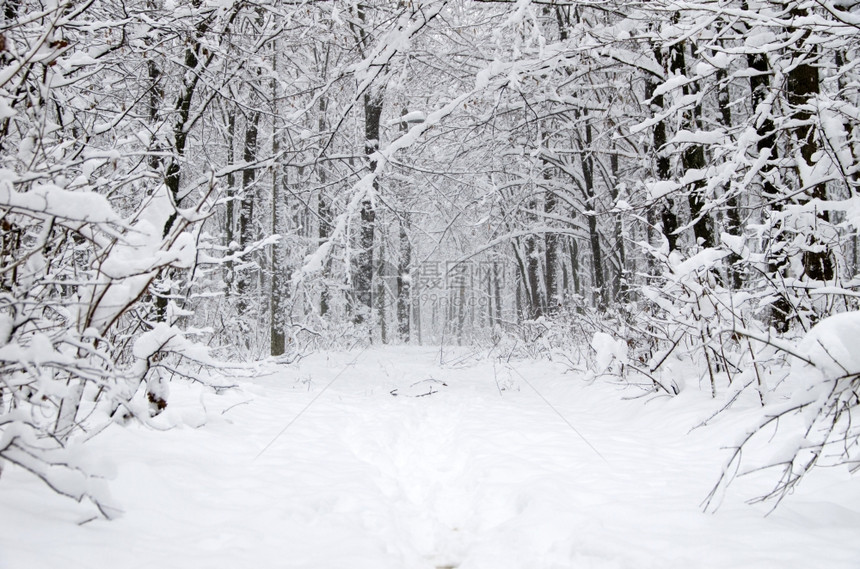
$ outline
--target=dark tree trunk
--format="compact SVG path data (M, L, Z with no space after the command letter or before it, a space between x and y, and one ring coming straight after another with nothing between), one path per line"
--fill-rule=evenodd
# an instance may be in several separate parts
M779 156L776 139L776 129L770 113L762 107L769 97L771 74L770 64L766 54L747 54L747 65L753 71L749 78L753 111L755 116L760 112L768 112L765 116L756 118L756 129L757 139L756 148L759 155L768 153L768 159L760 168L760 177L762 181L762 193L765 200L772 200L777 197L778 191L772 180L775 164ZM784 291L780 290L779 296L771 306L771 318L776 330L783 333L788 330L790 318L793 311L792 306ZM773 275L783 275L787 261L781 256L768 258L768 271ZM782 209L782 203L777 199L771 207L776 210ZM780 225L772 228L774 237L780 232Z
M325 189L327 178L327 173L324 165L320 164L317 168L317 174L320 186L317 198L318 235L319 244L325 243L330 236L332 219L331 205ZM322 290L320 294L319 308L321 316L326 316L330 309L330 296L328 280L330 276L331 261L327 259L324 264L322 272ZM326 97L321 97L318 104L318 131L322 134L326 129L326 119L325 115L327 107Z
M174 153L167 167L165 174L165 183L176 206L180 207L180 176L181 172L180 163L184 155L188 134L188 123L190 115L191 106L200 76L198 66L206 67L211 59L211 55L202 62L199 59L199 53L201 48L199 39L208 31L208 23L201 23L197 29L197 37L191 41L185 52L184 64L188 71L175 106L177 117L173 127ZM168 233L176 218L175 212L167 221L164 228L164 236Z
M408 225L408 214L404 213L400 221L399 233L400 249L400 256L396 281L397 285L397 316L399 341L407 343L410 339L410 318L411 284L410 276L411 266L411 245L407 229Z
M354 321L361 324L370 316L372 309L372 293L374 262L373 250L375 233L376 214L372 196L368 196L361 202L359 252L357 256L353 283L355 288L357 300L354 313ZM368 156L368 165L371 172L376 172L377 163L372 155L379 149L380 123L383 102L381 96L368 94L364 98L365 126L365 152ZM378 180L373 179L373 191L378 190Z
M561 301L558 288L558 262L559 234L552 232L548 232L545 237L545 281L547 310L550 315L557 312ZM550 166L548 162L544 161L544 167L543 178L547 185L545 192L544 211L548 214L547 219L550 223L552 215L556 213L558 205L558 196L550 185L552 181Z
M716 77L719 87L717 96L720 113L718 117L719 123L728 131L732 126L731 98L727 81L727 72L722 69L717 71ZM739 191L725 186L724 191L729 193L726 199L726 232L733 236L741 236L743 231L741 224L740 207L741 207ZM732 290L740 290L743 284L743 273L738 264L741 259L739 255L733 252L727 258L727 266L729 286Z
M692 221L695 240L704 247L712 247L714 243L713 229L710 217L702 212L706 202L706 197L703 193L707 185L701 181L697 181L687 191L687 198ZM701 144L689 144L682 154L682 165L685 173L691 170L702 170L707 166L704 148ZM686 42L680 42L671 48L670 55L670 68L676 74L687 75L686 60ZM692 131L701 129L701 108L697 105L691 110L684 113L683 126ZM698 90L694 83L683 87L682 92L685 96L694 93Z
M668 142L665 120L660 120L654 126L652 135L653 147L655 158L656 175L658 180L669 180L671 173L671 164L664 145ZM678 226L674 200L670 195L659 206L655 203L655 213L659 213L662 224L662 232L669 245L669 252L677 250L677 236L675 232ZM650 100L654 114L661 112L664 108L665 100L662 94L654 95L657 86L650 76L646 82L645 91L646 100ZM662 60L662 55L659 49L655 49L655 55L658 61Z
M164 183L176 208L180 208L181 196L180 192L181 180L181 170L180 163L183 159L188 135L188 124L190 115L191 105L200 76L199 67L205 68L212 59L211 54L202 63L199 59L199 54L201 47L199 39L208 31L208 23L203 22L198 25L196 32L196 37L192 39L185 52L184 64L188 70L175 105L177 116L173 126L173 154L165 170ZM155 291L156 297L156 319L162 321L166 318L169 290ZM163 229L163 236L167 236L176 220L178 214L174 212L168 218ZM150 74L155 73L151 67Z
M607 308L607 292L603 269L603 254L601 246L596 214L592 213L588 215L589 241L592 257L593 286L597 308L602 311ZM582 164L583 177L588 208L596 211L596 191L594 185L594 162L591 150L593 139L591 123L587 120L585 126L585 148L583 149Z
M285 297L288 293L286 285L289 281L289 275L284 273L287 269L284 260L284 245L279 242L274 245L272 253L272 275L270 303L271 324L270 329L270 355L275 356L283 355L286 351L286 316L285 312L287 304ZM275 164L272 175L272 206L271 229L272 234L283 234L283 217L282 212L285 204L281 203L282 198L280 185L287 183L285 174L281 169L281 164ZM273 137L272 151L274 156L278 155L280 147L280 133L275 133Z
M235 176L232 170L227 174L227 201L225 205L225 244L228 256L234 254L235 224ZM227 161L228 165L234 164L235 160L234 154L235 132L235 113L229 113L226 144L227 146ZM229 294L235 278L234 271L234 264L232 260L228 260L225 264L226 279L227 287L224 294Z
M380 339L383 345L388 343L388 332L386 308L386 301L387 295L385 277L385 268L381 260L385 258L385 240L384 235L380 240L375 268L376 277L376 293L374 298L377 312L376 316L376 320L380 333Z
M535 235L529 235L525 237L525 244L526 284L528 304L528 319L539 318L543 313L540 291L539 266L537 243L537 239ZM532 201L529 209L534 209L535 204Z
M615 214L614 224L615 234L615 250L617 262L617 269L614 275L613 286L614 297L616 302L625 303L627 299L626 251L625 246L623 228L623 214L619 212ZM617 149L613 146L610 160L610 164L612 175L612 181L610 191L614 203L617 203L619 195L617 183L619 171L619 160Z
M575 237L571 237L567 240L570 265L570 276L572 283L574 295L578 297L582 294L580 275L579 250L579 245Z
M527 319L532 318L529 298L531 294L529 288L526 264L523 260L520 251L520 240L515 238L511 244L516 263L517 273L517 285L516 303L518 322L524 318ZM529 304L529 307L524 306L523 298L526 298L525 304Z
M807 167L812 167L814 163L813 158L819 147L815 138L816 131L811 123L812 115L810 111L804 108L814 96L818 94L820 89L818 68L807 61L815 60L818 50L817 46L806 44L808 33L798 40L794 55L800 62L788 72L786 81L787 99L792 111L791 117L797 125L794 135L802 159ZM829 250L814 235L810 235L807 242L809 249L803 253L803 263L806 274L813 280L825 281L833 279L834 275L833 259ZM813 186L804 200L810 199L827 200L826 186L823 182ZM822 221L829 222L829 214L825 211L817 214ZM798 17L807 16L806 10L794 10ZM804 183L798 171L799 184Z
M256 167L245 167L242 172L242 196L240 202L239 225L239 247L241 251L255 241L254 223ZM256 161L258 149L258 132L260 113L254 112L247 121L243 149L243 159L246 164L250 164ZM250 307L247 296L253 273L248 269L244 269L237 276L237 285L236 289L238 298L237 307L239 314L245 314Z
M286 203L281 203L283 198L281 190L288 182L287 174L279 156L281 145L281 122L278 118L277 107L274 102L278 100L277 82L272 81L273 118L272 155L276 161L272 168L271 225L271 235L281 235L282 239L272 247L270 311L270 355L275 356L283 355L286 351L287 297L289 293L287 286L290 277L285 259L286 252L283 240L285 232L285 211ZM277 54L273 58L273 68L277 70Z

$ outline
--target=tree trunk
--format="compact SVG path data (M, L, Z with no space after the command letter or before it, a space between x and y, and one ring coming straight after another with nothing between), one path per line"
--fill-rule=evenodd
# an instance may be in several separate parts
M727 72L723 69L719 69L716 74L716 79L719 86L717 95L720 112L718 119L719 123L727 132L732 126L731 98L727 81ZM723 191L729 193L726 200L726 232L733 236L741 236L743 232L740 213L740 193L730 187L724 187ZM743 285L743 271L739 268L738 264L741 259L739 255L733 252L727 258L728 283L730 288L735 291L740 290Z
M582 295L582 289L580 272L579 251L579 244L574 236L568 239L568 249L570 264L570 272L573 288L574 295L578 297Z
M753 70L749 78L752 108L755 115L766 112L766 116L756 116L757 151L760 157L763 153L768 153L768 159L760 168L760 177L762 181L762 197L766 200L776 199L778 191L772 180L773 167L779 156L776 140L776 129L770 112L763 106L769 98L771 69L767 54L747 54L747 66ZM771 319L777 331L783 333L788 330L793 308L784 291L778 286L778 298L771 304ZM784 275L787 262L783 255L776 257L771 256L768 260L768 272L772 275ZM771 228L774 242L781 229L781 222ZM772 207L776 210L782 210L782 203L777 199Z
M518 279L517 277L516 311L519 323L523 319L531 319L530 292L527 274L526 264L523 260L520 251L520 241L518 238L513 240L511 245L516 263Z
M665 120L660 120L654 125L652 137L657 179L662 181L669 180L671 173L671 164L664 145L668 142ZM664 203L659 206L655 205L655 213L658 213L662 223L662 234L668 243L669 253L677 249L677 236L675 232L678 226L674 200L671 196L667 196ZM645 84L645 94L646 100L650 100L654 114L661 112L664 108L665 100L662 94L654 95L657 86L652 77L648 77ZM662 61L663 55L659 49L654 50L657 61Z
M694 182L687 192L687 199L693 227L695 241L703 247L712 247L714 243L713 229L710 217L706 214L701 214L706 202L706 196L702 195L707 185L702 181ZM704 148L701 144L689 144L682 153L682 166L685 173L691 170L702 170L707 166ZM670 49L670 68L672 72L681 75L687 75L686 60L686 42L679 42ZM694 131L701 129L701 107L696 104L692 110L684 112L683 125L687 130ZM698 90L694 83L682 86L682 92L684 96L694 94Z
M239 229L239 249L244 249L254 242L255 238L254 226L255 190L256 168L246 167L242 173L242 196L240 202ZM249 165L257 160L258 129L260 116L259 112L253 112L247 121L243 149L243 160ZM252 271L244 268L237 276L237 285L236 289L238 298L237 307L239 315L245 315L250 306L247 296L252 278Z
M278 100L277 82L272 81L273 118L272 129L272 155L276 161L272 168L271 225L271 235L281 235L281 240L272 246L271 276L270 317L270 355L275 356L283 355L286 351L286 296L288 292L286 285L289 281L289 276L285 273L287 269L284 257L286 253L283 239L285 235L284 218L284 208L286 204L282 204L281 185L289 183L279 156L281 143L280 123L277 113L277 106L273 103ZM277 70L277 57L273 54L273 69Z
M624 239L623 214L619 212L615 214L614 218L615 240L615 248L617 267L613 281L613 295L616 302L624 303L628 300L627 295L626 252ZM610 165L612 176L612 181L610 188L613 205L617 203L619 196L619 190L617 182L619 173L619 161L617 149L613 143Z
M549 314L556 313L561 303L558 287L558 262L559 234L549 231L545 236L545 276L546 302ZM552 183L550 165L546 160L543 164L544 169L543 178L547 185L545 192L544 210L548 215L546 219L550 220L558 208L558 196L550 185Z
M359 324L368 320L372 312L372 292L374 261L373 249L375 233L376 213L372 196L368 195L362 202L360 214L360 232L359 247L353 281L357 299L354 314L354 322ZM368 165L371 172L376 172L377 162L372 156L379 148L380 124L383 102L381 96L367 93L364 97L365 127L365 152L368 157ZM374 179L372 187L374 192L378 190L378 180Z
M539 318L543 314L540 290L539 267L539 263L537 245L537 239L535 235L529 235L525 237L525 244L526 284L528 304L528 319ZM534 209L535 205L532 201L528 209Z
M600 242L600 236L597 225L597 215L591 212L588 216L589 240L592 257L593 289L597 307L601 312L607 308L607 293L603 269L603 254ZM591 148L593 141L592 127L586 113L585 136L585 143L581 160L586 201L589 209L596 210L596 194L594 184L594 163Z
M816 132L811 123L812 115L810 111L803 108L820 90L818 67L806 62L816 58L818 47L806 43L808 33L799 39L794 51L794 59L800 61L788 71L786 85L788 102L792 112L791 119L798 125L794 132L794 137L799 149L800 157L809 169L814 165L814 156L819 147L815 138ZM803 265L806 273L812 280L825 281L833 279L834 275L833 259L828 248L814 234L808 236L807 243L808 248L803 255ZM800 201L811 199L827 200L826 186L823 182L814 185L808 195ZM829 214L825 211L817 213L818 219L829 223ZM803 18L808 12L804 9L795 9L792 14ZM803 175L798 171L799 184L804 185Z
M332 219L331 205L325 189L327 178L327 174L324 164L318 164L317 171L320 187L317 197L318 241L320 245L326 242L330 235ZM322 272L322 288L319 302L320 316L326 316L330 309L331 300L328 281L331 269L331 262L328 258L324 264ZM325 97L321 97L318 104L319 115L317 120L318 132L323 133L326 128L326 115L327 103Z
M397 307L398 337L401 342L408 343L410 339L410 322L411 286L410 272L411 268L411 245L408 234L408 213L404 213L400 220L399 234L400 248L400 256L396 281L397 285Z
M385 277L386 277L384 265L382 261L385 257L385 238L383 234L380 240L375 268L376 280L375 286L376 288L375 303L377 312L376 316L376 320L380 333L380 339L382 344L388 344L388 333L386 307L386 303L387 295Z
M234 233L235 229L235 176L232 170L227 174L227 187L226 191L227 199L225 206L225 245L228 257L235 253L234 241L235 237ZM235 113L229 113L226 144L227 146L227 165L232 166L235 161L234 151L235 137ZM232 260L228 260L225 264L225 281L227 285L224 294L229 295L235 279L234 268L234 264Z

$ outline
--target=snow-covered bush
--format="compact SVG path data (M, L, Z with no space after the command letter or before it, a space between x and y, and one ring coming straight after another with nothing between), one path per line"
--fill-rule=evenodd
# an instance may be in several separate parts
M145 421L162 411L168 402L167 376L177 371L181 359L209 363L208 352L192 342L193 331L182 324L190 314L180 293L189 288L198 262L197 243L201 226L217 205L218 184L212 175L186 188L181 209L153 157L163 155L148 148L154 139L142 113L132 112L130 107L140 103L138 77L123 72L133 59L127 53L113 60L109 57L130 42L125 29L110 24L118 5L66 2L34 5L17 1L6 6L0 79L0 112L4 121L0 159L0 419L0 461L15 464L35 474L56 491L77 500L90 499L107 518L116 514L98 472L91 470L79 447L112 422L135 418ZM114 92L109 85L124 85Z
M737 444L722 474L709 499L709 504L737 474L765 470L775 470L778 474L773 489L758 500L773 500L778 504L814 467L845 465L854 473L860 466L860 353L857 349L857 340L860 336L860 311L833 315L819 322L796 344L763 337L757 338L789 357L791 361L790 372L759 420ZM761 440L768 441L762 448L753 446Z

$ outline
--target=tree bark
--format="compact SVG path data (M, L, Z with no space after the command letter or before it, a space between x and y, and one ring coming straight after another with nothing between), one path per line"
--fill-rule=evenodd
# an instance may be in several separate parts
M603 252L601 246L596 213L588 214L589 241L592 257L593 293L596 300L595 304L600 311L604 311L607 306L607 293L603 267ZM596 208L596 193L594 185L594 161L591 149L593 141L592 127L586 113L585 136L585 143L582 149L582 171L587 205L593 212Z
M558 262L559 234L549 231L545 236L545 283L547 311L549 315L556 313L561 303L558 287ZM558 209L558 196L550 185L552 180L549 162L544 161L543 179L547 185L544 194L544 210L547 215L549 221Z
M541 296L540 291L539 264L537 244L537 239L535 235L529 235L525 237L526 273L526 284L528 304L528 319L538 318L543 315ZM528 209L534 209L535 205L532 201Z
M717 118L719 123L727 132L732 126L731 98L727 81L727 72L723 69L719 69L716 74L716 79L719 86L717 97L720 113ZM724 187L723 191L730 194L726 197L726 232L733 236L741 236L743 232L741 222L740 209L741 205L739 192L729 187ZM727 258L728 286L734 291L740 290L743 285L743 272L738 265L742 258L737 254L733 252Z
M408 212L401 215L399 231L400 253L396 282L397 286L397 309L398 335L401 342L408 343L411 335L410 324L411 284L410 274L411 268L411 244L408 233Z
M235 230L235 175L231 169L227 176L227 187L226 189L227 201L225 205L225 245L228 256L233 255L236 251L234 250ZM232 165L235 161L234 151L235 139L235 113L229 113L227 129L227 164ZM234 284L235 275L234 272L234 261L228 260L225 264L225 279L227 286L224 294L229 295Z
M771 86L771 71L769 59L765 53L747 54L747 66L753 70L749 79L753 112L756 117L757 151L760 157L763 153L768 153L768 159L760 169L762 196L765 200L775 200L771 207L777 211L782 209L782 203L776 199L779 191L773 182L774 165L779 156L776 140L776 129L771 114L762 106L768 99ZM793 309L785 291L778 287L778 297L771 305L771 319L776 330L782 334L788 330ZM768 272L778 278L783 278L787 262L783 255L776 257L771 255L768 261ZM772 243L781 230L781 222L772 228ZM757 114L767 112L763 117Z
M788 103L791 109L792 122L798 124L794 132L794 138L799 148L800 157L810 169L814 164L814 156L819 148L815 137L816 132L811 123L812 113L804 107L820 92L819 72L816 66L808 62L815 59L818 51L817 46L806 44L809 32L799 39L793 53L795 61L787 74L786 86ZM815 235L809 235L807 242L808 249L803 253L803 265L806 273L812 280L825 281L833 279L834 275L833 259L829 250ZM813 186L802 200L816 199L827 200L826 185L822 182ZM825 211L818 211L817 218L825 222L829 222L829 214ZM793 14L803 18L808 12L804 9L794 9ZM798 171L799 184L804 184L804 180Z
M712 247L714 243L713 227L709 215L701 213L706 203L706 196L702 195L707 185L702 181L698 181L693 183L687 191L687 199L693 227L695 241L703 247ZM702 170L707 166L704 148L702 144L689 144L682 153L682 165L685 173L691 170ZM670 49L670 68L675 74L687 75L686 58L686 42L679 42ZM692 132L701 128L701 109L699 105L695 105L692 110L684 111L683 126ZM682 92L684 96L694 94L698 89L694 83L682 86Z
M353 280L357 301L354 312L354 321L358 324L367 321L372 313L372 293L374 262L374 245L376 214L372 196L368 196L361 202L359 248ZM365 127L365 152L368 157L368 167L371 172L376 172L377 162L372 156L379 148L380 123L383 104L382 97L376 94L365 94L364 99ZM379 189L378 180L374 178L372 186L374 192Z
M239 230L239 249L244 249L255 241L254 223L256 168L246 167L242 172L242 197L240 201ZM258 143L259 112L254 111L247 120L243 149L243 158L246 164L254 163L257 159ZM237 307L239 314L245 314L250 307L247 295L253 275L250 270L244 269L237 276L237 285L236 289L238 298Z
M270 317L270 355L275 356L283 355L286 351L286 296L288 292L286 284L290 281L284 257L286 252L283 239L285 232L283 211L286 204L282 204L281 185L288 183L286 173L279 157L282 133L278 131L281 123L278 119L276 101L278 100L277 83L273 81L272 86L273 115L272 154L276 161L272 168L271 207L271 235L281 235L282 239L272 246L271 276ZM273 58L273 68L277 70L277 59L276 54Z
M613 295L616 302L624 303L628 300L627 295L626 252L624 238L623 216L621 212L614 214L615 244L615 249L617 268L614 275L613 284ZM610 159L610 165L612 176L610 191L614 205L618 202L619 195L618 179L619 173L619 161L617 149L613 143L612 152Z
M655 162L657 179L662 181L669 180L671 173L671 164L669 158L666 154L665 147L668 139L667 137L665 120L660 120L654 126L652 135L653 149L656 158ZM670 195L659 206L655 204L654 213L659 215L662 226L662 234L668 243L669 253L677 249L677 236L675 232L678 226L674 200ZM665 104L665 100L662 94L654 95L657 86L653 78L649 77L645 84L645 99L651 101L651 107L654 113L662 112ZM662 55L659 49L654 50L657 61L662 61Z
M317 197L318 239L319 244L325 243L330 236L332 220L331 204L325 188L328 176L324 164L319 164L316 169L320 187ZM319 302L320 316L326 316L331 308L330 304L331 300L328 281L331 270L331 262L328 258L324 264L322 272L322 288ZM320 97L318 105L317 129L321 134L326 128L326 118L327 102L325 97Z

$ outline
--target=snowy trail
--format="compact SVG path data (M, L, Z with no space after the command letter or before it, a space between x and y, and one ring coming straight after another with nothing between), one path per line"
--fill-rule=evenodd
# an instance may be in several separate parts
M19 472L5 472L0 491L0 569L77 568L314 568L433 569L446 567L499 569L582 568L857 568L860 557L860 491L844 472L831 472L811 481L775 514L742 504L757 482L742 482L716 514L703 514L698 506L714 481L723 456L719 450L744 424L743 413L687 434L715 405L697 392L671 399L623 400L634 393L600 381L589 385L559 364L539 362L504 364L487 359L439 364L439 349L404 348L366 351L351 365L357 354L321 354L242 383L242 390L202 397L208 411L205 426L157 433L138 427L111 430L93 444L114 459L119 470L111 488L127 513L115 522L95 521L79 526L85 508L59 499ZM174 420L202 424L199 392L175 393ZM320 397L287 430L283 429L316 397Z

